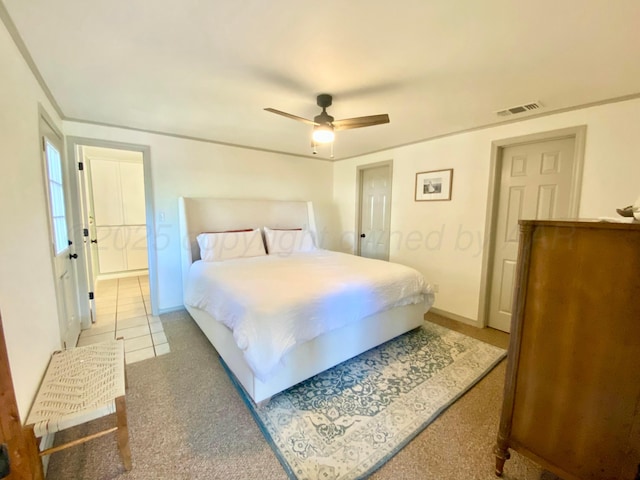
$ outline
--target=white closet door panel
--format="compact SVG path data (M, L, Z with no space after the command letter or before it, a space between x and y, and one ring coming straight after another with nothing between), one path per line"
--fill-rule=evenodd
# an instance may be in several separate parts
M126 227L125 239L126 241L126 257L128 270L148 269L147 241L146 230L146 226L134 226L132 227Z
M97 227L96 229L98 244L98 249L99 269L101 274L123 271L127 269L126 261L124 236L123 227Z
M131 225L142 225L146 224L145 198L144 185L144 172L142 163L138 163L120 162L120 173L124 220L124 224Z
M123 218L122 197L120 181L119 162L115 161L100 159L91 159L90 162L93 197L94 213L96 225L100 226L113 225L119 225L123 224Z

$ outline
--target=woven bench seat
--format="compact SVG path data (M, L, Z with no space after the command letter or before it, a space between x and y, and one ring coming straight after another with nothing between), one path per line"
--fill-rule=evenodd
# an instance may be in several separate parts
M26 423L25 428L30 429L37 438L85 423L112 414L116 414L116 426L40 452L41 457L55 452L113 432L117 432L118 447L126 470L131 470L131 457L129 445L125 398L126 378L125 373L124 340L118 339L86 346L55 352L52 357L35 399Z

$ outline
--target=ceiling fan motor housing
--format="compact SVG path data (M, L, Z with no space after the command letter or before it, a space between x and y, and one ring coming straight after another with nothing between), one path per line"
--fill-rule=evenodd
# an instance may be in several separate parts
M320 106L323 110L320 114L314 117L314 122L321 125L331 124L334 120L334 117L330 115L325 111L327 107L331 106L332 102L332 96L328 94L321 94L317 96L317 105Z
M319 94L317 97L317 105L324 109L332 105L332 96L328 94Z

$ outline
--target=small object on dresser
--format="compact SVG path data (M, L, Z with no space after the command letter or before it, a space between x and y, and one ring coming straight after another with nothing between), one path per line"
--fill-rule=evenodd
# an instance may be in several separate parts
M634 217L633 206L631 205L628 206L621 209L620 208L616 209L616 211L620 216L625 217Z

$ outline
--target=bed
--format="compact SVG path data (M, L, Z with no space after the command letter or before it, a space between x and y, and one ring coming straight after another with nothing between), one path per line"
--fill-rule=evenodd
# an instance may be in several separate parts
M432 289L415 270L399 265L313 248L292 255L276 254L214 262L201 261L202 232L244 232L259 228L274 236L277 231L308 235L317 245L317 233L312 202L205 198L179 198L179 217L183 287L185 307L250 398L257 403L264 403L272 396L310 377L421 325L434 299ZM412 270L410 287L403 284L380 285L378 271L389 268L398 278ZM256 346L246 338L267 339L272 334L278 339L271 342L279 350L274 353L272 347ZM369 291L364 291L363 275L352 273L352 269L372 274L377 279ZM301 300L303 293L312 295L324 289L328 291L307 302ZM282 330L282 325L293 326L292 334ZM290 277L296 272L303 272L303 277ZM293 304L296 308L283 308ZM381 305L386 300L390 306Z

